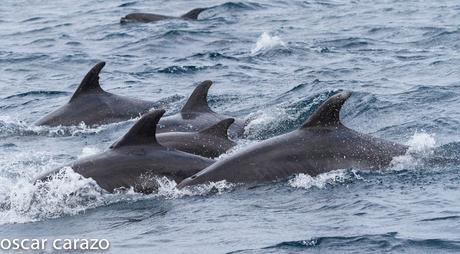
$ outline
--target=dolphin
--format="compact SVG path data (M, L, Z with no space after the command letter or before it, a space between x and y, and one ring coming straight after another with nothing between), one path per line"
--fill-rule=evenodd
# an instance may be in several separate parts
M142 23L154 22L162 20L173 19L195 20L197 20L200 13L208 9L209 8L196 8L186 13L179 17L168 16L155 14L147 13L131 13L121 18L120 22L122 23L133 22L144 22Z
M215 124L220 121L229 117L225 115L218 114L209 107L207 100L208 91L212 84L212 81L206 80L199 84L195 89L179 113L174 115L162 118L159 123L158 133L169 132L192 132L201 130ZM244 133L245 121L238 119L236 119L234 123L229 127L229 132L231 138L240 136Z
M164 176L179 183L183 179L196 173L202 169L214 163L214 160L168 148L159 144L155 136L156 132L156 126L160 118L166 112L163 110L155 110L143 115L123 137L109 148L107 151L80 159L70 164L70 167L77 173L86 178L93 178L99 186L110 193L119 188L128 188L133 187L135 191L149 194L154 191L157 187L152 177L157 176ZM37 178L37 180L46 181L56 175L61 169L57 169Z
M100 62L93 67L86 75L73 95L68 103L64 105L37 121L35 125L58 126L60 125L65 126L77 125L83 122L87 125L91 126L105 124L122 121L137 117L155 107L161 106L161 104L117 95L104 91L99 84L99 74L106 62Z
M234 118L229 118L223 120L212 126L197 132L170 132L158 134L156 137L159 143L165 146L189 153L209 158L213 158L218 157L225 152L236 145L236 143L229 139L227 132L230 125L234 122Z
M333 170L350 168L371 169L380 169L389 165L393 157L406 154L407 147L393 142L387 141L354 131L343 125L339 116L340 110L347 99L351 96L351 92L344 91L336 94L325 101L304 123L300 128L286 134L265 140L219 161L196 174L182 181L177 187L182 188L186 186L225 180L234 183L254 183L281 180L298 173L302 173L313 176Z

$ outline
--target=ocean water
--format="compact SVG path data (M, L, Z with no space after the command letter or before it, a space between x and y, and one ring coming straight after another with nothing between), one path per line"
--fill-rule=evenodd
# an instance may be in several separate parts
M221 1L71 0L65 1L3 0L0 10L0 238L104 238L110 241L109 253L291 253L460 253L460 68L460 3L454 0L432 1L340 1ZM321 102L336 91L349 89L353 94L341 112L343 122L354 130L410 145L408 154L395 159L390 167L379 172L354 169L343 169L314 177L298 175L281 182L251 186L220 182L184 191L177 190L174 182L159 178L160 188L158 193L143 195L128 191L112 194L104 193L91 179L81 179L70 170L64 170L61 178L37 187L29 182L35 176L81 157L103 151L132 125L134 120L91 128L84 126L47 128L34 126L34 122L68 100L87 71L98 61L108 62L101 75L102 87L110 92L148 100L168 102L167 115L177 112L197 83L206 79L214 80L209 97L211 107L216 111L250 120L245 137L231 153L264 139L293 130L301 124ZM211 7L196 21L170 20L147 24L119 24L120 17L135 11L150 12L177 16L197 7Z

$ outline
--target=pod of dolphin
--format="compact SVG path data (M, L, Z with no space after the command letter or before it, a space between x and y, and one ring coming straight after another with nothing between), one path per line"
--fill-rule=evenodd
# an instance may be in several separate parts
M194 90L179 113L164 118L163 103L146 101L117 95L104 91L99 84L99 75L106 63L100 62L88 72L67 104L60 107L36 122L37 125L52 126L69 126L83 123L92 126L129 120L142 115L126 134L109 147L106 151L74 161L69 166L77 173L86 178L92 178L102 188L109 192L122 188L133 188L136 192L149 193L154 192L158 187L153 177L166 177L178 183L177 188L225 180L232 183L256 183L282 180L296 174L303 173L312 176L338 169L355 168L375 170L387 167L394 157L404 155L409 147L400 144L376 138L347 128L340 120L340 110L352 93L347 91L339 92L324 101L299 128L291 132L265 140L216 161L215 159L236 145L233 140L242 136L247 122L214 112L208 105L207 97L212 81L203 81ZM120 22L151 22L160 20L177 18L193 20L207 8L197 8L179 17L174 17L144 13L132 13L122 18ZM62 168L58 168L38 177L33 182L51 180Z

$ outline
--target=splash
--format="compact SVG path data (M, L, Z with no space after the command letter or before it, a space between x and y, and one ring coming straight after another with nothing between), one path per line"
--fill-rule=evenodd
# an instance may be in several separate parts
M268 33L267 32L263 32L258 39L256 43L256 44L251 51L251 55L258 55L258 54L266 52L272 49L280 47L282 48L286 48L286 45L279 36L272 36Z
M80 175L75 173L69 168L63 168L52 181L42 182L34 184L26 179L21 179L13 184L9 179L2 179L2 188L0 196L0 224L11 223L20 223L38 221L47 218L55 218L64 215L74 215L93 207L100 206L104 201L101 199L102 191L93 180L84 178Z
M0 177L0 225L5 224L33 222L57 218L64 216L71 216L81 214L88 210L115 203L124 202L132 202L149 199L175 199L187 196L202 196L215 193L220 194L230 189L235 186L224 181L198 186L196 186L180 190L176 188L177 184L176 182L165 177L154 177L149 180L154 181L153 185L157 187L157 191L147 195L135 192L134 188L124 189L117 189L114 193L110 193L100 188L94 180L90 178L85 178L79 174L75 173L70 167L63 167L50 181L38 181L34 183L30 179L33 177L20 177L16 179L9 177Z
M102 132L108 129L112 126L117 125L124 124L124 122L105 125L95 127L91 127L86 125L82 123L76 126L58 126L54 127L30 125L22 121L19 121L12 119L8 116L0 116L0 137L21 136L36 136L59 137L77 136L86 135L94 135ZM135 121L135 119L131 119L133 120L128 121Z
M35 185L33 179L42 174L58 167L62 163L56 162L53 155L45 152L39 152L31 153L24 152L22 153L16 153L8 158L0 157L0 196L0 224L21 223L31 222L60 217L67 215L74 215L96 207L101 206L122 200L129 200L143 195L133 195L122 193L110 194L101 189L92 179L85 178L75 172L68 167L62 168L59 172L52 180L44 182L37 181Z
M297 175L293 178L288 181L289 186L296 188L310 189L314 187L322 189L329 185L333 185L342 184L355 179L360 180L364 179L354 170L336 170L334 171L327 172L314 177L302 173Z
M224 180L216 182L212 182L207 184L203 184L194 186L190 186L180 190L176 188L177 184L176 182L165 177L157 177L156 179L158 186L158 192L154 195L158 197L163 197L169 199L173 199L180 198L186 196L204 196L210 194L221 194L233 188L234 188L235 184L229 183Z
M433 155L436 144L435 140L434 135L422 132L416 132L407 143L408 147L409 147L405 155L394 157L391 163L391 169L398 171L406 169L413 169L419 166L424 164L424 159Z
M139 119L138 118L134 118L125 122L114 123L93 127L85 125L83 122L76 126L55 126L57 127L41 126L31 125L19 120L12 119L10 116L0 116L0 137L15 136L37 136L60 137L72 136L91 135L95 135L112 128L115 126L123 125L127 122L133 122Z
M431 154L433 151L434 146L435 148L436 142L434 136L434 135L422 132L423 133L418 133L416 132L407 143L409 147L409 152L414 153L418 153Z

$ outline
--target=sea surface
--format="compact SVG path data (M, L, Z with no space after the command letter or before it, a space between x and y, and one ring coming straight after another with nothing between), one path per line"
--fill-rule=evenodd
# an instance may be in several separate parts
M0 238L104 238L110 241L110 253L460 253L460 2L456 0L427 1L399 0L371 1L314 0L308 1L271 0L263 1L225 1L69 0L63 1L3 0L0 6ZM33 186L29 181L41 173L69 163L78 158L104 151L134 123L135 119L93 128L83 125L72 127L36 127L35 121L67 102L87 71L100 60L108 62L100 75L103 89L117 94L167 103L167 114L177 113L195 85L206 79L215 81L209 92L209 104L217 112L248 119L245 136L229 154L263 140L295 129L329 96L340 90L349 90L354 93L342 110L341 117L345 125L360 132L409 145L410 149L406 155L394 159L391 166L379 172L353 168L340 170L313 177L301 174L280 182L250 186L220 182L181 192L175 188L176 183L159 178L160 190L152 195L137 194L130 190L109 194L100 189L92 180L84 179L68 170L63 177L40 186ZM196 7L211 7L197 21L169 20L148 24L120 24L119 19L130 12L148 12L178 16Z

